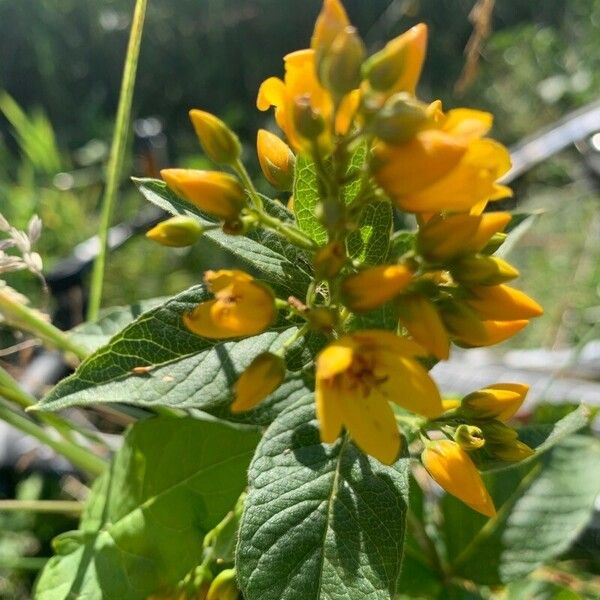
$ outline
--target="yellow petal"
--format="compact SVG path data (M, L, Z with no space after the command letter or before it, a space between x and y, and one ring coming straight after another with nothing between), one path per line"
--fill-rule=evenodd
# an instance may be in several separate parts
M393 411L384 397L374 392L366 396L357 395L344 395L341 402L342 406L343 421L351 438L361 450L385 464L392 464L398 457L401 446L401 439Z
M325 349L321 351L316 360L316 374L317 380L322 379L329 379L340 373L346 371L351 365L357 346L350 336L345 336L327 345Z
M455 496L476 511L492 518L496 513L492 500L474 464L466 451L461 448L457 443L449 440L438 440L427 445L422 454L422 462L429 473L438 484L449 493Z
M439 390L425 369L417 362L407 358L396 356L388 356L382 371L387 373L388 379L381 387L385 392L386 396L400 406L415 413L431 418L438 416L444 411Z
M253 408L279 387L285 377L285 362L281 357L270 353L263 353L256 357L242 373L234 385L235 399L230 408L233 413L243 412Z
M493 121L493 115L489 113L481 111L465 108L459 108L448 111L442 126L443 130L451 134L462 138L467 141L483 137L491 128Z
M333 443L339 436L341 432L343 424L342 402L340 396L340 391L335 385L328 381L317 379L315 391L315 402L316 414L319 424L320 434L320 438L323 443Z
M333 42L336 36L350 24L348 17L344 8L339 0L324 0L322 9L316 21L314 30L311 41L311 48L319 52L326 52Z
M416 356L426 356L427 353L421 345L405 337L401 337L387 330L371 329L355 331L351 337L360 348L374 352L388 352L409 357Z
M452 171L460 162L467 150L467 145L461 141L446 133L433 129L418 132L411 141L398 145L379 144L375 148L376 169L375 177L380 186L395 200L402 206L407 195L416 194L432 185Z
M278 107L284 104L285 98L285 86L283 81L276 77L270 77L261 84L257 98L257 108L261 111L266 111L272 106Z

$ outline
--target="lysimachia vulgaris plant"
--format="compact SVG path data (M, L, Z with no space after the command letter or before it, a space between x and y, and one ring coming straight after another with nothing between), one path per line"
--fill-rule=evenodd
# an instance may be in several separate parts
M488 562L509 542L496 543L492 533L505 527L511 508L496 512L496 497L504 504L513 489L488 489L481 471L506 470L532 462L542 439L522 438L509 423L524 401L529 387L512 381L492 382L460 399L444 399L429 371L436 362L447 360L454 348L491 346L512 337L543 311L535 301L511 285L519 272L496 254L509 233L511 214L493 210L493 202L512 195L499 181L511 167L508 149L488 136L493 116L467 107L445 111L440 101L426 102L415 95L427 47L427 26L419 23L370 57L339 0L324 0L309 47L285 56L283 78L270 77L258 88L257 109L273 112L277 127L258 131L256 147L262 174L278 195L273 199L258 191L244 166L239 139L220 118L197 108L189 113L200 143L216 170L164 168L161 180L135 180L144 197L174 215L149 231L146 237L165 246L185 247L200 241L228 260L203 274L203 282L167 301L157 301L91 355L41 402L42 409L112 401L160 411L161 415L134 425L110 470L96 484L77 536L56 543L58 555L47 566L37 589L47 590L60 582L81 592L93 579L107 598L205 598L219 600L395 599L400 580L420 572L411 561L422 549L426 568L450 578L428 534L422 504L452 497L475 533L490 519ZM458 577L498 585L517 575L490 575L491 565L478 576L461 557L454 569ZM578 413L553 439L584 425L586 419ZM77 583L65 575L69 559L79 566Z

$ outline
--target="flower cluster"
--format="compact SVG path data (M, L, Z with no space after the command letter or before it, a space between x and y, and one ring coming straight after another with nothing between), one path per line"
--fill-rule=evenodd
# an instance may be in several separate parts
M516 384L496 384L465 397L459 405L447 407L425 365L448 358L453 344L470 347L489 346L514 335L543 310L535 301L508 284L519 272L494 253L504 241L511 216L504 212L484 212L488 203L511 195L511 190L497 181L511 168L507 148L487 136L493 122L490 114L462 107L444 113L440 100L425 104L415 94L427 46L427 26L418 24L370 57L339 0L325 0L309 47L284 57L284 78L269 77L258 90L257 106L262 112L274 106L275 120L288 143L267 129L257 132L258 161L266 179L278 192L292 191L298 155L311 162L317 179L319 198L313 214L327 233L327 240L320 245L292 221L281 221L267 211L241 161L241 146L235 134L218 117L196 109L189 113L206 155L232 172L167 169L161 175L171 190L204 212L228 235L244 235L259 227L270 229L307 254L315 270L305 299L278 299L268 286L240 270L207 271L204 281L214 296L183 317L186 327L197 335L216 340L258 335L276 322L279 310L298 323L298 332L277 351L258 355L240 376L233 389L232 412L250 410L276 390L286 377L286 353L310 331L318 331L326 342L314 358L316 413L323 443L332 443L346 434L362 451L389 465L399 458L404 438L398 425L407 414L417 421L424 467L441 486L480 512L491 516L495 510L477 469L487 460L514 462L532 454L505 423L522 403L527 387ZM349 238L359 227L363 208L372 203L391 203L395 210L414 215L419 228L403 253L367 264L349 251ZM147 235L160 243L177 246L192 243L205 231L189 217L176 217L158 225ZM350 161L364 156L355 178L356 193L349 200L346 191ZM393 326L376 318L383 308L395 317ZM378 323L365 329L363 322Z

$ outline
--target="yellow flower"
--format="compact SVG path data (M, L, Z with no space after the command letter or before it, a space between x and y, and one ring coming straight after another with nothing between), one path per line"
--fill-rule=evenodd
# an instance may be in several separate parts
M451 260L459 256L481 251L495 234L504 230L511 218L510 213L500 212L493 212L480 215L462 214L455 214L446 216L436 215L427 221L418 231L417 242L419 250L424 257L433 262L441 262Z
M221 120L213 114L197 109L192 109L189 113L190 118L202 146L205 152L210 159L218 163L229 164L234 164L241 154L241 146L237 135Z
M266 352L257 356L243 372L234 386L235 399L231 406L231 411L234 413L247 411L253 408L279 387L285 377L285 362L281 356Z
M493 502L477 469L466 451L462 449L460 445L450 440L437 440L427 444L421 458L424 466L431 476L442 488L462 501L474 510L492 518L496 513Z
M438 389L425 370L413 357L425 354L419 345L385 330L363 330L342 337L329 344L316 358L316 411L320 426L321 440L326 443L335 442L343 427L361 450L386 464L391 464L397 459L401 445L401 439L389 400L406 409L430 417L439 415L443 410Z
M468 288L471 296L464 301L476 311L481 318L502 321L534 318L543 314L543 308L531 298L521 291L506 285L498 285L494 286L478 286Z
M241 210L245 205L245 194L243 188L235 177L222 172L187 169L162 169L161 176L168 186L177 194L196 206L201 210L217 218L227 221L231 221L237 219Z
M292 188L294 173L295 157L288 145L275 135L264 129L259 129L257 136L257 153L261 169L265 177L277 190L284 191L288 191Z
M434 304L427 297L417 294L411 294L398 298L397 307L400 321L414 339L438 359L443 360L448 359L450 342L448 334L441 318Z
M271 106L275 106L275 118L280 128L284 131L291 146L297 151L307 147L307 141L298 134L294 122L294 106L298 100L307 100L312 110L323 118L324 122L329 125L334 106L331 96L321 85L316 77L315 52L312 48L294 52L284 57L285 71L284 81L274 76L266 80L260 86L257 99L257 108L263 111L268 110ZM334 132L327 128L320 134L317 143L325 153L331 149L333 133L346 134L358 105L359 91L355 90L343 99L337 114Z
M451 265L450 268L453 278L461 283L469 285L494 286L518 277L519 273L517 269L499 257L473 254L460 258Z
M402 210L418 213L433 213L442 211L469 212L476 207L480 212L487 201L499 199L511 195L510 188L494 183L510 169L510 155L505 147L489 138L482 138L491 126L491 114L469 109L456 109L441 117L436 126L419 131L407 142L395 145L380 143L374 148L377 162L375 175L376 180Z
M403 265L380 265L375 267L368 268L346 278L342 285L342 292L344 296L344 303L353 311L364 311L374 309L391 300L409 285L413 275L410 269Z
M484 419L496 419L503 422L507 421L514 416L522 404L529 389L528 385L515 383L497 383L476 391L463 398L461 405L461 412L475 418Z
M373 55L366 63L364 69L369 84L372 89L379 92L385 92L386 96L399 92L405 92L414 93L421 71L425 56L427 44L427 26L421 22L391 41L379 52Z
M183 317L184 323L189 330L198 335L206 338L223 339L255 335L265 330L275 318L276 312L273 293L269 288L244 272L235 270L206 271L204 279L205 283L214 294L216 299L200 303L194 310Z

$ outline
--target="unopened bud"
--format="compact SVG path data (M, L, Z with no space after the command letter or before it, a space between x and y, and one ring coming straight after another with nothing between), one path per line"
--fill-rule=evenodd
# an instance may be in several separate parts
M261 169L266 179L278 190L283 191L290 191L293 185L294 173L295 157L288 145L277 136L264 129L260 129L257 136L257 153Z
M363 71L373 89L382 92L388 92L407 91L413 94L419 78L424 59L427 41L427 25L420 23L387 44L381 51L375 54L365 63Z
M482 423L481 427L486 443L499 445L511 443L517 439L518 435L516 431L504 424L494 419L493 421Z
M240 376L234 386L235 399L231 406L231 411L235 413L247 411L253 408L279 387L285 376L285 362L282 357L272 353L266 352L257 356Z
M204 229L195 218L179 215L171 218L158 224L146 233L146 237L164 246L177 247L183 247L192 245L200 238L204 231Z
M312 329L322 332L329 333L338 325L338 312L326 307L317 307L308 310L305 316L308 320Z
M500 421L507 421L515 414L522 404L529 388L525 384L498 383L471 393L463 398L460 408L460 413L468 417L483 419L496 419Z
M497 285L516 278L519 274L518 270L502 259L497 257L478 254L466 256L458 260L451 266L450 270L454 278L461 283L469 285Z
M236 580L236 574L234 569L225 569L218 574L213 580L205 600L237 600L240 594Z
M497 251L502 245L507 238L508 234L502 232L498 232L493 235L490 239L488 243L482 248L481 252L484 254L490 255Z
M391 97L377 114L371 124L371 129L377 137L391 144L400 144L406 142L411 138L421 129L427 126L431 121L426 105L418 101L410 94L403 92Z
M237 219L240 212L245 206L245 194L244 190L236 178L226 173L214 171L208 171L188 169L162 169L161 176L168 186L168 187L201 210L217 218L228 221Z
M339 32L328 50L320 55L317 64L317 72L322 85L336 97L341 98L360 85L361 79L361 67L365 54L364 45L354 27L346 27Z
M214 115L210 113L196 109L189 111L189 115L197 135L205 152L210 159L218 163L225 164L233 164L238 160L241 154L241 146L237 136L224 122Z
M320 279L330 279L336 276L344 266L347 259L345 246L343 242L339 241L332 241L319 249L315 254L313 260L316 276Z
M293 117L295 129L300 136L309 140L316 140L320 134L324 131L325 125L323 117L318 112L314 110L310 103L310 98L306 95L297 97L294 101L293 110Z
M485 441L482 430L478 427L461 423L456 429L454 435L454 440L464 449L468 451L479 449L485 445Z
M510 443L502 445L491 445L488 449L493 456L505 462L519 462L535 454L534 450L519 440L515 440Z

